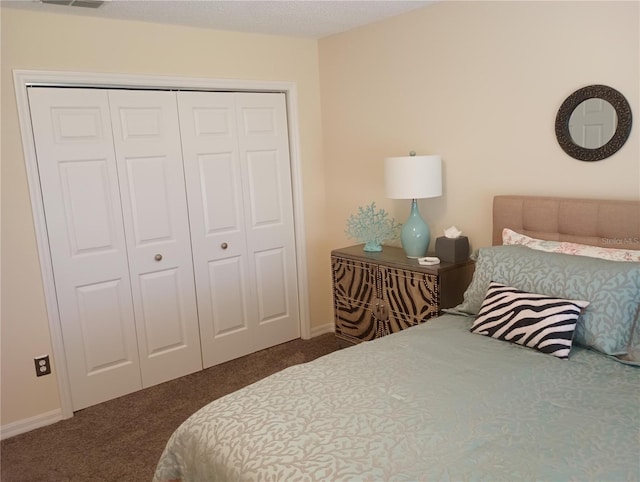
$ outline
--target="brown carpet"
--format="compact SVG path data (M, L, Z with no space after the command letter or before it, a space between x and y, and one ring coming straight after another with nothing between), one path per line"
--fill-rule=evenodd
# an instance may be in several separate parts
M211 401L289 366L309 361L338 349L338 344L333 334L326 334L310 340L297 339L190 375L76 412L73 418L1 441L0 481L5 482L27 481L32 482L86 482L120 481L124 482L151 481L157 461L171 433L192 413Z

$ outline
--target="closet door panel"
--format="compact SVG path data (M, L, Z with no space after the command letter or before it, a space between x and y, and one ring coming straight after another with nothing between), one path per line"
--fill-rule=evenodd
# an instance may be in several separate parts
M242 274L245 270L242 257L230 257L224 259L211 261L208 265L209 269L209 283L211 294L211 304L212 314L215 321L213 325L214 337L223 337L247 330L246 295Z
M234 93L178 92L178 103L191 227L192 244L200 323L203 365L208 367L255 351L254 336L250 330L251 320L256 319L256 306L250 293L242 184L239 161Z
M94 376L103 371L121 367L133 365L131 358L136 352L129 349L126 343L126 318L122 312L123 306L126 306L126 298L123 300L122 279L117 279L95 283L91 283L76 287L76 293L77 309L79 313L81 346L86 356L85 373L89 376Z
M289 299L287 273L287 263L284 250L278 248L257 253L255 257L256 275L256 282L258 302L258 321L260 324L288 317L291 304Z
M244 245L241 239L237 242L242 232L242 222L237 177L237 170L235 166L235 157L232 152L198 154L197 159L197 165L200 178L199 195L202 199L204 230L202 234L209 237L218 236L226 236L234 238L234 247L241 249ZM216 257L222 257L222 251L215 250Z
M175 92L110 90L109 96L129 258L136 323L138 332L143 386L148 387L201 369L200 343L183 168Z
M187 337L185 331L184 314L182 308L184 304L180 288L181 283L179 270L175 268L142 274L139 278L142 310L144 314L143 320L147 337L146 352L152 357L177 349L185 347ZM158 297L158 293L166 293L168 296Z
M250 203L251 225L253 229L266 228L272 228L278 226L286 225L284 218L286 214L280 194L282 190L280 184L281 175L279 171L278 152L274 150L262 150L246 152L246 166L248 177L248 190Z
M136 247L141 248L146 246L160 247L179 250L180 234L175 232L175 228L181 226L173 226L172 218L179 217L181 213L171 205L173 194L171 190L178 186L172 186L167 176L171 174L171 160L167 157L141 157L126 158L126 166L128 183L126 187L131 206L131 218L134 231Z
M243 253L246 247L242 211L242 202L235 151L211 153L199 153L189 159L195 161L195 165L186 167L188 172L193 168L198 178L198 189L193 193L189 191L189 195L200 200L193 217L199 218L199 225L198 232L201 241L206 239L205 247L214 259L218 259L237 255ZM185 151L190 151L192 147L187 147Z
M259 302L259 314L257 322L257 341L259 349L300 337L296 273L295 241L291 187L290 161L285 98L284 94L237 93L235 97L237 116L239 154L245 203L245 222L248 252L251 260L249 276L252 281L251 293Z
M56 288L59 314L66 355L73 410L78 410L138 390L142 388L135 325L116 166L107 95L105 91L89 89L30 88L29 98L40 180Z

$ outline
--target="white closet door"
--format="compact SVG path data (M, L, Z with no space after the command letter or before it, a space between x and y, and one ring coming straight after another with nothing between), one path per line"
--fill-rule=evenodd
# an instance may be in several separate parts
M178 97L185 171L190 214L192 244L204 367L212 366L255 351L251 321L256 318L255 307L251 297L248 279L248 264L244 222L241 175L238 154L238 143L236 130L234 96L230 93L196 92L178 92Z
M261 349L291 340L300 336L293 212L293 205L285 94L235 94L241 169L243 181L243 197L245 201L245 222L249 259L249 275L252 282L252 293L257 303L256 348Z
M284 94L254 94L178 92L178 100L190 215L204 366L208 367L273 345L299 337L299 322L287 125Z
M122 217L107 95L106 91L86 89L30 88L29 99L39 172L56 287L61 327L65 348L73 411L138 390L142 387Z
M176 101L174 92L113 90L108 93L110 105L127 243L143 385L147 387L202 369L202 365L188 218Z

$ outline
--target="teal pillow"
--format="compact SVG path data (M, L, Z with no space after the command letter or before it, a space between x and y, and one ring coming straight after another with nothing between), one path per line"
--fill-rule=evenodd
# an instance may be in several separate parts
M640 366L640 305L638 308L638 313L636 317L635 326L632 328L630 341L626 356L622 360L635 365Z
M588 257L538 251L522 246L511 245L480 248L476 254L476 266L472 281L465 293L462 304L449 311L474 316L479 312L491 280L525 291L563 298L585 300L591 302L579 318L576 328L574 342L609 355L627 355L631 341L631 337L640 309L640 263L611 261Z

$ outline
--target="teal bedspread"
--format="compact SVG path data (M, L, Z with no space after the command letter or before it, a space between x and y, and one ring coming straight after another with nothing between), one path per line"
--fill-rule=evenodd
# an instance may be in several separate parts
M209 404L190 417L171 437L157 467L155 482L178 479L183 482L235 480L308 481L408 481L426 480L459 481L640 481L640 368L624 365L601 354L574 346L569 360L563 360L515 345L468 332L471 319L453 315L444 315L427 323L375 341L364 343L285 370Z

